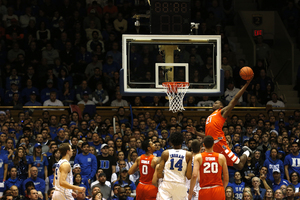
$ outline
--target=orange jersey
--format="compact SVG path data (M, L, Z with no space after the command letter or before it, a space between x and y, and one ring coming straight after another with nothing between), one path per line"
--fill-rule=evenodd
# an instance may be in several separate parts
M140 172L140 177L139 181L144 184L148 184L152 185L152 181L153 175L155 171L151 166L152 159L156 156L153 155L147 156L146 157L144 153L140 158L139 168Z
M208 135L212 136L214 140L222 140L226 142L225 136L223 131L222 129L224 124L226 120L226 119L222 117L221 113L221 109L217 109L219 110L216 110L207 118L205 128L205 133L206 137Z
M201 188L205 187L216 186L223 186L222 177L222 167L219 163L218 161L219 157L219 153L215 153L215 152L210 153L204 152L205 153L201 153L202 159L202 163L200 166L200 181L199 183Z

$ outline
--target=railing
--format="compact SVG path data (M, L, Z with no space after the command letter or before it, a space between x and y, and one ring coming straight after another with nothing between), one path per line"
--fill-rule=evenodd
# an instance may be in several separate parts
M243 51L246 56L248 63L249 66L255 66L256 58L256 44L253 39L253 38L249 33L248 29L246 28L244 20L241 18L240 14L241 10L237 15L236 21L238 25L236 31L238 38L241 44L242 46L243 44Z
M275 69L275 66L271 69L276 76L275 77L276 81L280 84L293 84L295 81L296 76L294 72L294 44L285 27L278 13L279 12L274 12L274 42L273 49L274 53L273 55L281 59L275 59L277 60L276 67Z

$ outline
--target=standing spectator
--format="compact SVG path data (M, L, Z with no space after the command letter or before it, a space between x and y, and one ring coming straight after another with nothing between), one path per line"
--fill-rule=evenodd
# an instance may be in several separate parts
M18 55L21 54L25 56L25 54L24 50L20 49L19 45L16 41L12 46L12 49L8 51L7 58L10 63L12 63L16 61L17 61Z
M100 173L99 177L98 181L99 179L99 184L96 185L100 188L100 189L102 193L104 198L107 199L111 196L111 188L105 184L106 180L106 174L104 173Z
M106 76L113 77L115 72L119 71L120 69L120 65L116 62L113 60L113 56L111 55L107 55L107 61L103 66L103 74Z
M107 52L107 55L111 55L112 56L114 61L117 62L121 67L122 63L122 54L119 50L119 43L117 42L113 42L112 46L112 50Z
M9 189L13 186L18 186L16 187L21 188L22 184L22 181L24 180L19 179L17 175L18 174L17 169L16 167L12 167L11 169L10 167L10 177L9 179L5 181L5 190Z
M83 94L83 100L79 101L78 104L79 106L79 104L88 105L95 105L95 103L93 101L89 100L89 92L88 91L84 91Z
M266 159L263 166L267 167L268 169L267 180L271 180L272 182L274 181L273 174L274 169L279 170L280 170L281 177L283 180L284 174L284 169L283 162L279 159L278 158L278 152L277 148L272 148L270 151L270 157L266 157L268 158Z
M273 170L273 184L272 188L274 192L275 190L276 191L281 188L282 185L288 186L289 184L290 183L286 180L280 177L282 176L280 171L278 167L277 169L276 166ZM275 196L276 196L276 192L275 192Z
M22 191L25 191L26 189L26 187L25 187L28 182L30 182L34 183L34 186L36 190L42 192L40 193L45 194L45 181L42 179L38 177L38 171L37 167L33 166L34 167L31 167L30 171L29 175L30 174L29 178L27 178L27 179L23 181L22 187Z
M235 171L234 178L234 182L232 183L229 182L228 185L229 186L233 188L235 197L236 199L241 200L242 198L242 193L245 187L245 183L243 182L242 181L241 173L238 170L236 173Z
M106 178L109 180L111 180L111 175L116 172L116 161L114 157L109 155L108 152L109 147L108 146L107 144L102 144L101 149L102 155L97 156L97 163L98 169L101 168L106 175Z
M90 24L90 27L86 29L85 28L86 36L87 40L92 40L93 38L93 32L96 31L98 33L99 39L103 40L102 34L101 34L100 30L96 28L96 25L94 20L91 20L89 26Z
M292 149L292 152L288 155L285 157L284 161L285 175L288 181L291 182L291 178L290 175L294 172L300 173L300 165L299 160L300 162L299 146L297 142L293 142L291 145Z
M69 41L67 41L65 45L65 49L61 51L60 52L60 56L62 64L66 67L69 73L75 71L73 70L74 66L76 57L76 53L73 51L72 47L72 43Z
M35 18L36 17L32 16L32 11L31 7L27 6L29 7L26 7L25 14L20 17L20 24L22 28L26 28L29 24L30 19L31 20L34 20L35 22Z
M116 18L118 13L118 9L117 6L114 5L113 0L108 0L107 3L107 5L103 7L103 13L106 14L104 13L109 13L111 19L115 19Z
M271 59L271 50L268 44L264 43L263 42L263 36L261 35L259 36L257 36L256 53L256 59L261 59L269 63L270 63Z
M100 61L99 60L98 56L94 54L92 57L92 62L89 64L87 66L85 70L85 75L87 79L89 79L93 76L95 71L98 67L99 71L100 74L100 70L102 73L102 62Z
M21 146L22 142L18 148L17 147L16 153L11 164L10 168L16 167L17 171L17 177L23 181L28 177L28 165L26 159L25 149ZM21 142L21 139L20 140Z
M51 38L51 33L49 29L47 29L46 24L43 20L39 25L39 28L36 33L36 38L38 43L41 48L46 46L47 42L49 42Z
M77 53L76 58L78 72L83 72L86 67L92 60L92 55L91 53L86 51L86 46L84 45L83 44L80 48L80 52Z
M127 20L123 18L123 14L122 13L118 13L117 18L114 20L113 24L114 22L114 27L117 32L118 32L120 36L126 32L127 30Z
M227 88L224 95L225 96L225 100L228 102L230 102L240 90L239 88L235 88L233 80L232 80L228 82ZM243 100L242 96L241 96L238 101L237 105L240 105L243 101Z
M87 143L83 143L82 146L82 151L84 151L80 154L76 155L74 162L74 164L80 164L81 168L81 175L86 177L88 180L90 185L91 181L96 173L97 166L95 164L97 161L95 155L89 153L89 146L91 146Z
M253 196L253 200L263 200L264 196L265 196L266 190L260 187L260 179L257 177L253 177L252 180L252 184L253 188L251 190Z
M75 90L71 88L69 82L67 81L65 81L63 86L62 93L62 97L61 99L64 104L64 105L68 105L74 101L75 99Z
M42 154L42 145L39 143L34 144L33 155L28 157L28 168L31 169L33 165L34 166L37 167L38 171L38 177L45 180L48 176L48 161L47 157ZM29 177L31 176L31 170L28 171Z
M90 21L94 21L95 23L95 27L96 29L100 29L101 28L101 24L100 21L96 15L96 11L95 9L91 9L88 14L88 16L84 18L83 24L83 28L86 29L90 26Z
M92 33L92 37L87 43L87 51L91 53L94 51L96 51L96 46L99 45L101 46L102 50L102 52L105 52L104 44L102 40L99 37L99 33L97 31L93 31Z
M4 184L4 182L5 182L7 178L8 162L7 155L3 154L0 154L0 159L2 162L1 161L0 172L0 183ZM1 197L4 191L4 187L3 187L1 188L0 189L0 195Z

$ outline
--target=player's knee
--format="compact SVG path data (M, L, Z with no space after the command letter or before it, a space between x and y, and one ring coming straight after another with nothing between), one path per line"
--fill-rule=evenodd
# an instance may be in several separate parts
M242 170L244 166L243 165L240 161L238 164L234 164L235 168L235 169L240 170Z

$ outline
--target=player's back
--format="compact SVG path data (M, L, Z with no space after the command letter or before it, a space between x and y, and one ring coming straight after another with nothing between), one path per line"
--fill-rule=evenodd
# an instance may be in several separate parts
M151 163L152 161L155 156L154 155L146 156L144 153L142 156L141 154L139 166L140 176L139 182L143 183L144 184L152 184L152 180L155 169L151 167Z
M217 110L216 110L207 118L205 128L205 133L206 137L208 135L212 136L214 140L222 140L226 141L223 130L222 129L224 124L226 120L226 119L222 117L221 110L223 109L219 109Z
M201 188L205 187L218 186L223 186L222 177L222 171L223 171L222 167L219 163L219 153L215 153L215 152L210 153L204 152L205 153L201 153L202 159L202 163L200 166L200 182L199 180L200 186Z
M60 178L61 174L59 169L62 164L66 162L69 163L66 159L61 159L57 164L56 168L55 169L55 190L60 192L64 194L66 196L70 198L68 199L73 199L72 195L72 191L71 189L67 189L61 186L60 183ZM68 174L66 178L66 181L72 185L73 185L73 176L71 168L70 167L70 172Z
M164 177L163 181L173 182L180 183L185 183L186 181L186 176L185 176L187 168L186 155L186 150L172 149L171 150L167 150L169 151L169 155L168 159L165 164L164 171Z

